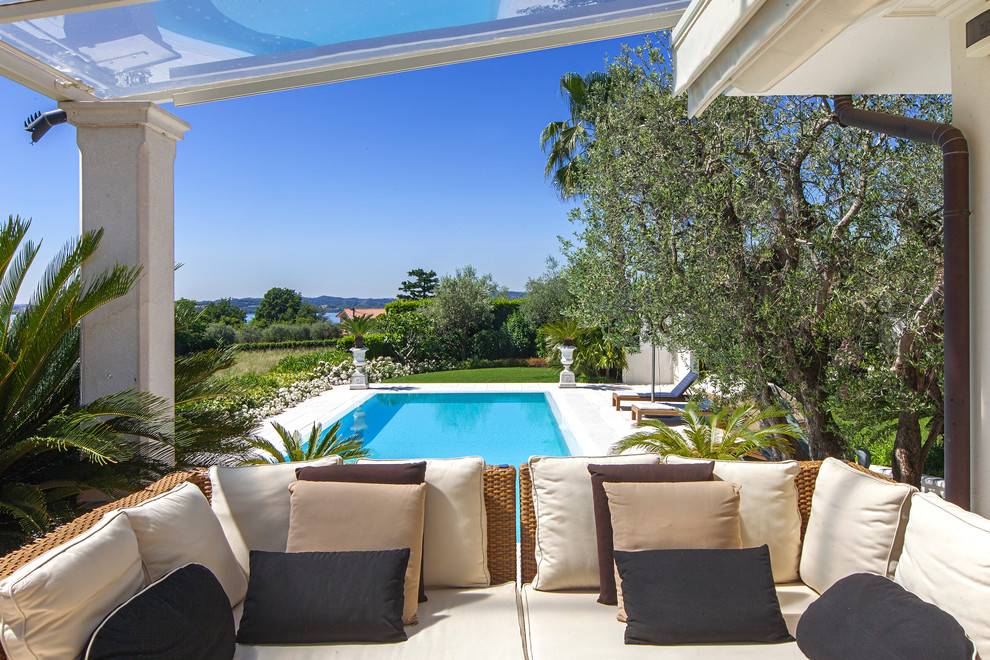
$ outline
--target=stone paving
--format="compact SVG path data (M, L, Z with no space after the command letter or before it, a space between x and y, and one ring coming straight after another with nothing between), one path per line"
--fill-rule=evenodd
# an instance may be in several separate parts
M642 391L644 386L580 384L573 388L561 389L556 384L534 383L513 384L507 383L486 383L482 384L371 384L367 390L350 390L347 385L337 386L265 421L259 434L279 446L278 436L267 421L274 420L292 431L307 432L314 422L327 426L360 403L379 392L461 393L482 392L547 392L553 399L566 427L564 431L573 455L605 455L613 442L637 430L628 410L617 412L611 404L611 394L615 391ZM658 385L657 391L669 389L669 385Z

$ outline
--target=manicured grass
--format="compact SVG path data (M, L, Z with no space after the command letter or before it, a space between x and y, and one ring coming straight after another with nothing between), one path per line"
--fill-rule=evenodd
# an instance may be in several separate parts
M447 371L418 374L396 378L385 382L396 383L554 383L559 381L559 373L556 369L543 367L497 367L491 368Z

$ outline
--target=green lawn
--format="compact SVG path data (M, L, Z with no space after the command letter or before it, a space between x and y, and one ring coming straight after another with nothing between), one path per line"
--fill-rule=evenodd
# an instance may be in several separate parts
M498 367L493 368L446 371L416 374L392 379L385 382L394 383L556 383L559 379L559 373L556 369L543 367Z

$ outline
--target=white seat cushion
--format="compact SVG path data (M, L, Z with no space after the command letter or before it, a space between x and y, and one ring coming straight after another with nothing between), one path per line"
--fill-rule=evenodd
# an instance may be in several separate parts
M754 461L735 461L715 460L714 465L714 478L740 485L739 518L743 548L758 547L764 544L769 546L774 579L777 583L797 581L801 547L800 530L801 524L795 480L800 472L800 465L795 461L770 462ZM677 456L666 456L666 463L671 464L701 462L705 461Z
M773 660L805 657L794 642L768 645L752 644L689 645L657 646L624 644L625 624L616 620L614 607L602 605L596 602L597 592L542 592L524 584L522 595L527 652L530 660L625 658L677 659L692 658ZM818 595L800 583L777 585L778 598L789 632L793 633L801 614Z
M962 509L932 494L913 493L905 532L902 552L894 573L894 580L911 592L951 614L963 627L974 642L981 657L990 659L990 618L987 611L990 606L990 520Z
M289 528L290 498L288 486L296 480L295 471L297 467L341 464L341 460L337 455L306 462L283 463L234 467L211 467L209 473L212 488L211 505L237 561L246 575L249 571L249 553L251 549L279 552L285 552Z
M423 567L424 583L427 588L472 587L484 587L490 585L490 575L487 565L487 521L484 497L484 459L479 456L447 459L421 459L410 461L380 461L388 463L425 461L427 465L425 479L427 486L423 551L424 562ZM360 459L358 463L377 462L371 459Z
M89 530L32 560L0 582L0 618L2 622L3 645L10 659L26 658L63 660L81 655L92 634L108 614L147 585L136 538L126 516L118 510L108 514Z
M493 587L470 589L427 589L428 602L419 605L419 625L405 627L409 641L393 644L344 644L292 647L238 645L235 655L236 660L321 660L332 657L348 660L372 659L379 660L422 658L432 660L463 660L469 658L492 658L511 660L524 658L516 591L513 582Z
M218 520L201 490L194 484L186 482L167 492L134 506L121 510L128 518L137 539L140 554L148 573L148 582L153 582L175 569L190 563L202 564L217 577L233 606L241 602L246 594L247 580L232 551Z
M862 572L891 577L899 554L911 496L917 490L908 485L883 481L833 458L828 458L822 464L817 479L801 557L800 572L802 581L820 594L844 576Z
M660 458L656 453L601 457L531 457L529 464L532 477L534 508L536 520L536 541L535 554L537 573L533 583L534 587L541 590L585 589L599 588L599 565L591 479L588 466L592 464L657 464Z

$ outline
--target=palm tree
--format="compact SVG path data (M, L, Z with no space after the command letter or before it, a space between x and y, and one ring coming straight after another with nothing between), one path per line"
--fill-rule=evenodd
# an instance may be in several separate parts
M315 423L305 439L300 432L291 432L276 422L271 422L283 443L285 451L281 451L269 441L259 437L254 437L247 439L253 447L268 455L247 459L244 463L253 464L276 463L307 461L332 455L337 455L346 460L366 457L371 454L363 447L363 441L355 434L342 439L339 435L341 423L338 421L321 436L323 426Z
M760 411L755 405L724 408L713 414L704 414L698 402L690 402L684 407L684 427L673 428L658 420L645 420L638 425L647 429L620 440L612 446L612 453L619 453L632 449L661 454L710 459L733 460L749 457L755 457L764 449L775 449L788 453L792 448L787 439L802 437L805 433L795 424L775 424L759 429L761 420L784 415L782 410L771 408Z
M354 346L357 348L363 348L363 341L364 335L369 334L374 328L376 324L375 318L369 315L356 315L345 318L340 322L340 326L355 337L355 342Z
M560 92L568 98L570 116L569 120L551 122L542 131L540 137L540 147L549 154L544 173L560 196L565 199L578 193L579 173L583 152L593 140L594 121L587 115L593 100L593 93L597 90L607 93L610 77L604 72L593 72L583 77L575 73L567 73L560 79Z
M79 268L96 252L103 231L89 232L66 244L49 265L26 308L16 313L13 307L40 246L24 240L30 223L12 216L0 228L0 553L19 546L28 538L48 531L57 523L75 516L75 496L94 489L112 497L134 491L169 470L173 443L169 401L130 389L80 405L79 321L99 307L126 294L140 276L140 268L116 265L82 281Z
M575 346L579 340L591 332L591 329L582 327L575 319L566 317L553 323L548 323L540 328L543 332L545 345L548 350L552 350L561 345L566 346Z

